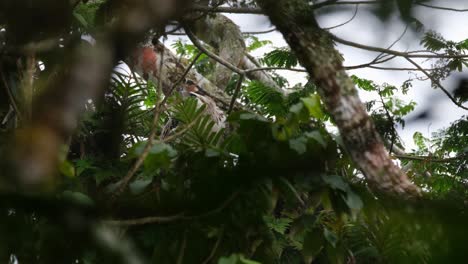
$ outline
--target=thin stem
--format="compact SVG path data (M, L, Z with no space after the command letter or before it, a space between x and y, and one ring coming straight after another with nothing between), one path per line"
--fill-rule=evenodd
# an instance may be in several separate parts
M359 5L356 5L354 13L351 18L344 22L337 25L331 27L323 28L325 30L329 30L337 28L345 25L349 23L354 20L358 12Z
M18 108L17 104L12 93L10 89L7 81L4 76L3 72L4 71L0 72L2 81L4 85L4 87L9 98L10 102L10 103L20 119L21 119L22 115Z
M242 83L245 77L245 74L241 74L237 83L235 91L231 100L231 101L227 115L229 115L231 113L234 106L236 100L240 92L241 86L242 88Z
M215 255L218 248L222 240L224 233L224 228L222 228L218 237L217 241L216 241L214 246L209 255L203 262L202 264L208 264L210 261L214 256Z
M385 53L401 57L420 58L459 58L457 59L464 58L468 58L468 55L459 55L437 54L413 54L410 52L402 52L384 48L366 45L350 41L340 38L335 35L331 34L329 34L330 38L339 43L353 47L366 50Z
M173 222L177 220L183 219L184 213L180 213L175 215L169 216L153 216L140 218L136 219L122 220L108 220L102 222L105 224L117 226L127 226L142 225L160 223L164 223Z
M177 264L182 264L183 262L187 241L187 229L184 233L181 247L179 253L178 259L177 260Z
M431 156L418 156L406 154L394 154L393 156L400 159L415 160L419 161L434 162L441 163L450 162L454 162L458 160L466 158L467 154L462 154L455 157L445 158L435 158Z
M461 103L457 102L455 98L445 89L439 81L432 76L428 72L424 70L421 66L411 59L407 57L404 58L411 63L422 72L435 84L441 89L454 104L463 109L468 110L468 107L463 106Z

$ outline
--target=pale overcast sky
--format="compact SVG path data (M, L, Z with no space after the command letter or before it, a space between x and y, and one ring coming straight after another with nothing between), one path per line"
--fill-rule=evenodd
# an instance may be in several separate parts
M414 100L417 104L414 114L431 108L430 119L407 123L404 129L399 129L407 150L414 147L412 136L417 130L427 136L441 128L445 127L462 116L468 114L466 110L461 109L452 103L441 90L432 89L429 81L414 81L408 95L398 95L400 99L407 101ZM396 40L404 32L405 26L396 19L385 25L372 15L365 11L365 7L361 5L355 19L344 26L331 30L341 38L368 45L386 47ZM425 29L432 29L442 34L447 40L460 41L468 38L468 12L455 12L431 9L424 7L417 7L415 17L425 25ZM414 75L404 71L386 71L370 69L361 69L348 72L363 78L370 79L380 84L385 82L399 87L403 82ZM272 28L271 24L265 16L257 15L225 14L239 25L242 31L260 31ZM378 54L340 45L338 45L338 49L344 56L346 65L355 65L370 62ZM319 23L324 27L331 27L349 20L353 15L354 9L351 5L349 8L338 13L333 13L319 17ZM420 49L421 47L413 32L408 31L401 41L392 48L402 51ZM261 39L271 40L276 47L287 46L281 34L276 32L266 34L256 35ZM281 75L285 76L292 84L300 82L305 83L305 74L285 71L278 71ZM430 4L448 7L461 8L468 8L468 1L455 1L434 1ZM455 75L442 83L449 91L454 88L457 78L463 75L468 76L466 67L462 73ZM404 59L396 59L389 63L381 65L397 67L412 67ZM360 92L361 100L365 101L377 98L367 92ZM271 46L256 51L253 55L260 55L273 49ZM179 37L169 37L168 44Z

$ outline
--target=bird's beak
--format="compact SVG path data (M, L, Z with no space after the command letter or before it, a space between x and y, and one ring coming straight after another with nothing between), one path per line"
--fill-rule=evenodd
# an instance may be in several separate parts
M198 89L196 93L202 95L207 96L208 94L205 90L198 86L197 85L197 89Z

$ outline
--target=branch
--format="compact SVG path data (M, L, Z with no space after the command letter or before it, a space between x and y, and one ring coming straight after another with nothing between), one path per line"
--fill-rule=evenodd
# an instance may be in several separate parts
M314 9L315 9L328 6L337 5L335 6L344 5L350 5L371 4L379 4L382 2L380 1L371 0L369 1L328 1L314 5ZM415 3L413 4L418 5L424 7L449 11L460 12L468 12L468 9L464 9L452 8L437 6L421 3Z
M184 231L183 237L182 244L180 248L177 260L177 264L182 264L183 262L187 241L187 231L188 230Z
M351 18L344 22L334 26L326 28L322 28L325 30L329 30L337 28L345 25L349 23L354 20L358 12L359 5L356 5L355 10Z
M205 48L203 45L190 30L186 27L185 26L185 31L187 35L194 45L200 50L208 56L231 70L239 74L244 74L244 71L231 64L212 52Z
M202 264L208 264L210 261L214 256L222 240L224 233L224 228L222 228L218 237L217 241L216 241L214 246L209 255L203 262Z
M184 212L171 216L153 216L140 218L136 219L120 220L107 220L103 223L120 226L127 226L140 225L161 223L165 223L177 221L182 220L191 220L203 218L219 213L225 209L240 193L240 191L235 191L224 201L219 206L214 209L199 215L185 216Z
M343 68L341 55L333 46L332 35L320 28L318 23L313 16L313 11L307 0L258 0L258 2L268 15L273 24L279 29L302 65L306 68L329 112L338 127L346 149L353 160L359 167L374 190L395 195L420 196L420 189L412 183L404 172L394 164L385 148L372 120L367 113L358 95L355 85ZM378 49L379 52L386 49Z
M19 116L21 120L22 117L22 113L20 112L16 102L11 91L7 81L6 80L4 75L2 69L0 69L1 78L4 85L4 87L8 96L10 103L18 116Z
M259 71L279 70L284 70L297 72L301 72L305 73L308 71L304 69L293 68L277 67L258 67L260 68L246 69L245 72L247 73Z
M264 34L265 34L277 31L277 29L276 28L272 28L272 29L261 31L256 31L242 32L242 34L249 35Z
M401 57L418 58L446 58L448 59L452 58L453 59L468 58L468 55L459 55L437 54L414 54L411 52L402 52L389 49L372 46L365 45L342 39L333 34L329 34L331 39L339 43L357 48L371 51L384 53L393 55Z
M227 113L228 116L232 111L236 100L242 87L242 83L245 77L245 74L241 74L240 76L239 74L239 79L237 83L236 88L232 97L232 101L231 101L229 109Z
M435 158L432 156L418 156L406 154L394 154L393 156L400 159L415 160L419 161L432 162L440 163L453 162L466 158L468 154L464 153L466 154L462 154L455 157L445 158Z
M262 10L258 8L242 7L212 7L195 4L189 9L192 11L200 12L213 13L229 13L248 14L263 14Z
M444 10L448 11L461 12L468 12L468 9L462 9L452 8L436 6L422 3L415 3L418 5L429 8Z
M411 63L427 76L429 79L441 89L454 104L463 109L468 110L468 107L463 106L461 103L457 102L455 98L446 90L438 80L434 78L418 64L414 61L411 59L407 57L404 58Z

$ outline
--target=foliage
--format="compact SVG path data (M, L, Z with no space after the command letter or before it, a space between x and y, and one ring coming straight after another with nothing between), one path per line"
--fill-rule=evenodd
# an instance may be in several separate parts
M46 195L16 194L0 179L0 262L5 263L138 263L135 259L144 259L152 263L285 264L318 263L428 263L455 262L466 259L466 206L468 170L468 120L466 116L428 137L419 132L414 133L415 148L398 159L411 179L424 189L424 197L419 201L408 201L371 192L362 174L345 149L336 127L311 81L290 88L286 78L273 74L269 75L289 93L283 94L259 81L244 80L239 98L244 109L230 113L224 129L217 130L205 106L193 97L171 96L156 121L154 113L162 99L157 85L117 68L102 97L88 102L74 135L68 139L60 165L56 192ZM405 124L405 117L415 109L415 102L399 99L412 88L412 80L407 81L400 87L351 76L357 87L374 95L377 99L366 102L366 109L373 119L377 129L392 151L395 146L404 147L394 126ZM69 34L92 34L98 27L117 24L111 11L116 1L79 1L72 14ZM0 132L1 174L14 175L7 165L15 134L25 124L6 117L11 104L3 93L4 84L0 84ZM420 41L427 50L455 55L465 54L468 41L452 42L429 30ZM372 11L385 21L395 9L405 22L419 24L413 16L413 1L381 1ZM298 57L287 48L275 48L259 59L267 67L298 68ZM43 79L56 80L55 69L64 57L63 49L58 49L37 54L37 60L44 63L46 70L37 73L39 84ZM434 76L439 80L467 65L465 60L453 58L441 61ZM178 40L172 46L182 60L190 61L200 52L195 46ZM193 67L205 77L214 72L214 62L204 53ZM2 61L1 75L9 73L7 80L14 89L20 89L21 76L18 69L5 68ZM247 51L257 50L273 43L251 36L247 38ZM115 197L116 191L136 163L142 161L122 195ZM256 7L253 1L210 1L214 4L227 3L242 7ZM3 22L4 15L0 9L0 25L12 26L11 21ZM153 129L156 133L152 145L146 148ZM51 32L30 33L35 38ZM231 88L238 82L234 77L231 81Z

